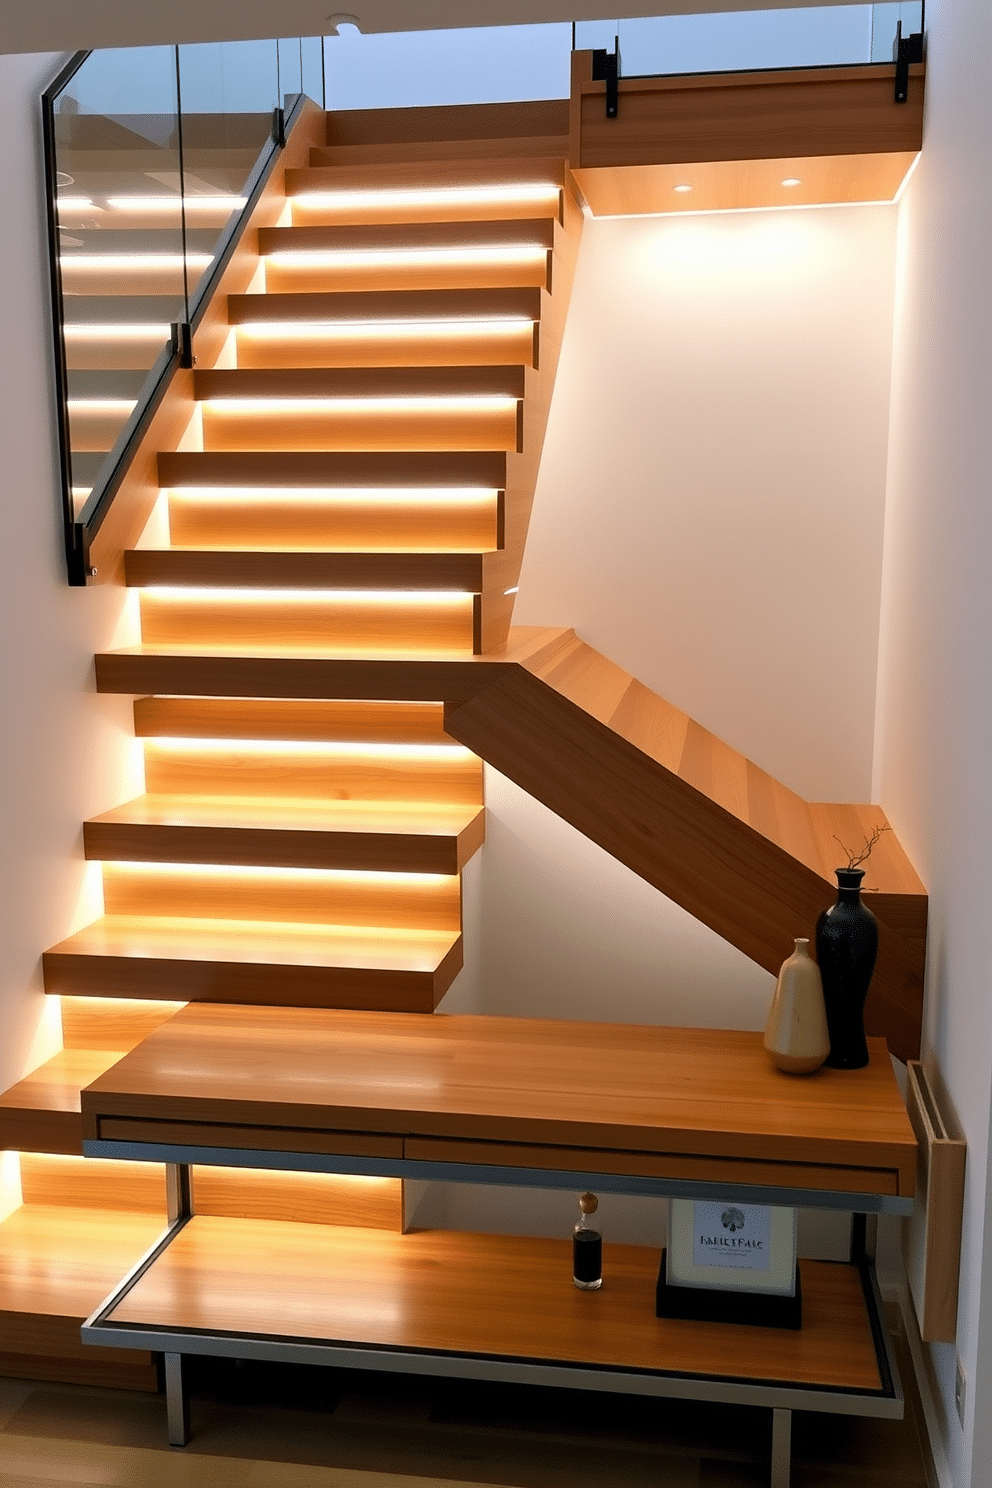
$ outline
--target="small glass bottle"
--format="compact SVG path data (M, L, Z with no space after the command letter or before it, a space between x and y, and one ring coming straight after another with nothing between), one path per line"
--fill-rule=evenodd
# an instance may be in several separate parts
M595 1228L590 1218L598 1209L598 1199L593 1193L585 1193L579 1199L580 1217L573 1230L573 1280L576 1287L585 1290L599 1289L602 1284L602 1235L599 1229Z

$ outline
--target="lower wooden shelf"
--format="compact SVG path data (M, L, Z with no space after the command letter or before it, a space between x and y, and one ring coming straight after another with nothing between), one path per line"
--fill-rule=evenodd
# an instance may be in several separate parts
M887 1392L858 1268L836 1263L803 1262L804 1327L799 1332L658 1319L653 1311L660 1250L620 1245L608 1247L603 1288L583 1293L572 1285L570 1241L432 1231L393 1232L298 1223L235 1220L198 1215L191 1219L121 1300L100 1318L100 1329L120 1329L122 1346L128 1333L161 1333L161 1348L189 1352L191 1334L208 1354L210 1337L261 1338L403 1351L531 1361L589 1369L699 1376L862 1394Z
M84 1346L79 1335L84 1320L163 1231L162 1214L25 1203L0 1224L0 1375L125 1386L156 1391L159 1375L152 1354L146 1349L114 1349Z

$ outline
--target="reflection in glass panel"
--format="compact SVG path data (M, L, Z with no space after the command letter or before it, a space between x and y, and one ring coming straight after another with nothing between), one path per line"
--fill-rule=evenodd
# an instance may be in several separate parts
M323 54L323 40L319 37L309 37L302 40L302 91L306 96L323 107L324 93Z
M58 170L56 194L63 299L72 498L77 516L97 480L98 473L137 404L149 371L171 339L171 323L183 318L183 272L174 49L159 47L91 53L54 102L54 129Z
M244 206L244 187L272 131L272 112L278 101L278 44L272 40L223 43L202 43L179 46L183 138L184 182L188 253L188 287L191 304L231 219Z

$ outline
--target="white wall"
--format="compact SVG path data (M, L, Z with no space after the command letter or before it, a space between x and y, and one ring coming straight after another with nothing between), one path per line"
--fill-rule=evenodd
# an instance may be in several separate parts
M586 222L514 623L573 625L584 639L803 795L819 800L868 800L870 789L889 384L895 209L838 208L669 218L595 220Z
M5 639L0 680L4 724L0 733L0 973L0 1088L4 1088L60 1045L57 1004L44 998L40 973L40 953L99 910L98 887L82 860L81 820L121 799L130 765L125 701L97 698L93 688L93 652L113 643L123 619L120 592L71 590L66 586L57 480L42 187L39 96L61 63L58 55L0 56L0 169L5 207L0 214L0 386L0 499L3 539L0 549L0 629Z
M901 208L879 700L878 793L930 890L930 914L925 1059L945 1085L968 1141L968 1172L957 1344L932 1347L929 1357L940 1396L941 1434L956 1488L987 1488L992 1470L992 1260L987 1243L987 1173L992 1049L989 846L992 829L992 619L989 602L992 567L992 294L989 287L992 258L992 131L986 61L992 50L992 10L938 0L927 8L929 40L925 150ZM961 1355L967 1378L966 1427L961 1430L954 1408L955 1353Z

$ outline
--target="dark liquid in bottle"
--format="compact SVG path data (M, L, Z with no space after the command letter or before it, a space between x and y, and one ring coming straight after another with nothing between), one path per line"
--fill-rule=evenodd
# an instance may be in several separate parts
M602 1237L600 1233L592 1230L584 1230L573 1233L573 1276L576 1281L588 1283L601 1279L602 1271Z

